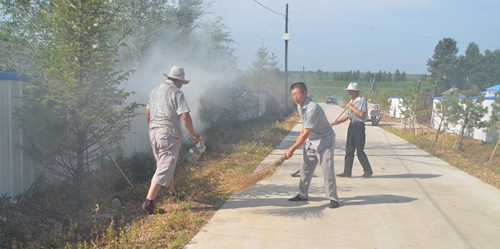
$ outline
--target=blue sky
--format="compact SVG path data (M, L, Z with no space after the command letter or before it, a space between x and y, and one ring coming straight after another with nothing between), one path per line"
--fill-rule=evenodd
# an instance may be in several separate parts
M291 36L288 47L288 69L298 71L306 70L341 71L355 70L376 72L380 70L394 73L397 69L408 74L420 74L427 73L426 61L433 55L435 46L445 37L454 38L459 48L459 55L463 55L470 42L475 42L483 53L485 49L493 50L500 49L500 0L351 0L256 0L215 0L207 17L221 16L237 44L235 45L239 68L247 69L256 58L254 53L264 44L270 53L275 53L279 68L284 71L285 43L282 38L285 28L285 7L288 2L289 16L289 32Z

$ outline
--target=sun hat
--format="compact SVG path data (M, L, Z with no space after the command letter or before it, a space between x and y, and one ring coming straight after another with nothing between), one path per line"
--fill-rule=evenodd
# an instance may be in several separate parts
M350 82L346 90L350 90L359 91L358 84L359 83L354 82Z
M181 81L185 84L187 84L191 81L185 79L185 74L184 69L176 66L173 66L171 69L170 73L168 75L164 73L163 76L167 77L167 78Z

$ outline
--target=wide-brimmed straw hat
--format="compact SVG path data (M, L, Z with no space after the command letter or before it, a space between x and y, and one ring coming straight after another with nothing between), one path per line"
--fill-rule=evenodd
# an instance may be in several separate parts
M345 90L348 90L359 91L358 85L359 84L355 82L351 82Z
M182 83L187 84L191 81L185 79L185 74L184 69L176 66L173 66L171 69L170 73L168 75L165 73L162 75L170 79L178 80L184 82Z

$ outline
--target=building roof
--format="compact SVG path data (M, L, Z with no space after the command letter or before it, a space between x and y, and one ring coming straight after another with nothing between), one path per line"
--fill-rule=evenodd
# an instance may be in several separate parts
M441 93L443 95L451 95L456 93L459 96L465 96L462 93L462 91L453 85L451 88Z
M486 88L487 91L500 91L500 84L498 85L497 85Z
M0 80L9 81L29 81L30 79L27 75L19 74L20 73L8 72L0 72Z

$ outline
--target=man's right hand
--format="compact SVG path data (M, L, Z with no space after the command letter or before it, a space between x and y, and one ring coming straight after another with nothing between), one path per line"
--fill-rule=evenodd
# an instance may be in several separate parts
M195 134L190 137L193 139L194 143L199 143L201 140L200 136L196 134Z

